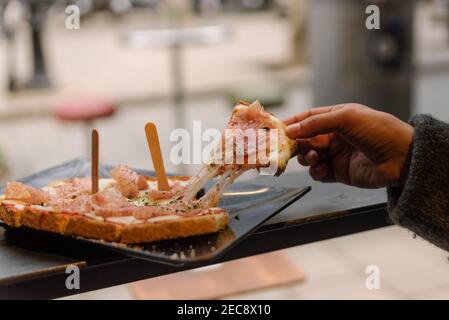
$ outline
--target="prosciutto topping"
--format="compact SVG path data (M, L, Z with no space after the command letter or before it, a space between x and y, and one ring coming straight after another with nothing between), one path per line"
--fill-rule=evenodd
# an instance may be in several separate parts
M67 199L74 199L81 195L87 195L91 193L91 178L85 177L83 178L75 178L64 181L64 183L54 186L56 193L57 197Z
M241 102L235 107L230 120L229 120L227 128L232 129L238 129L242 130L251 129L256 129L261 128L266 120L271 114L264 110L264 109L258 100L250 104L245 102Z
M218 177L215 183L201 199L204 207L213 207L217 205L225 189L245 172L251 169L259 169L275 165L275 175L279 175L284 171L288 161L295 152L296 142L288 137L285 132L285 124L264 109L259 102L250 103L241 102L235 106L222 139L219 152L214 152L211 163L203 166L201 170L189 180L183 200L187 202L192 201L199 190L209 181ZM245 136L242 131L252 132L253 129L254 142L250 142ZM277 132L278 146L270 141L271 133L275 137ZM268 162L264 164L260 158L260 150ZM237 155L244 160L243 163L237 163ZM236 140L243 142L243 146L237 146ZM253 163L248 162L249 157L256 158ZM230 162L226 163L228 157L232 158ZM258 133L265 133L263 136Z
M128 166L124 165L120 165L113 168L110 172L112 178L116 181L117 185L117 189L121 192L124 197L130 198L137 197L139 193L139 190L145 190L148 186L147 182L144 176L140 176L135 172L131 170Z
M88 213L92 211L93 210L92 205L92 196L90 195L82 195L78 197L73 201L69 203L64 203L62 206L61 211L65 213L80 213L78 214Z
M146 207L138 207L134 212L134 217L137 219L142 220L146 220L153 217L172 215L177 214L178 209L174 206L150 206Z
M156 203L160 200L169 199L168 203L157 205L139 205L132 202L125 196L139 195L139 190L148 189L147 178L138 175L125 166L120 166L113 169L110 173L116 178L115 188L109 187L91 195L91 181L90 177L69 179L57 184L53 185L49 191L35 188L18 182L9 182L5 189L5 200L15 200L20 201L30 210L45 210L31 205L43 205L57 212L68 214L88 214L92 213L103 218L120 217L133 217L139 220L145 220L156 217L170 215L176 215L188 217L206 214L209 210L204 206L204 201L194 199L190 204L183 201L183 196L186 192L184 184L177 181L172 183L169 191L160 191L156 189L149 189L148 196L150 203Z
M96 214L103 217L108 217L129 216L133 215L135 210L137 207L132 204L120 193L116 191L112 190L104 190L106 191L101 191L95 194L91 197L91 201L92 207Z
M13 181L12 182L8 182L5 189L4 194L6 200L16 200L25 202L27 204L43 205L48 204L51 198L50 194L40 189L37 189L19 182Z
M185 186L178 182L175 182L174 184L170 186L170 190L166 191L159 190L155 189L150 190L148 194L148 197L152 200L175 199L173 198L176 198L182 195L185 190Z

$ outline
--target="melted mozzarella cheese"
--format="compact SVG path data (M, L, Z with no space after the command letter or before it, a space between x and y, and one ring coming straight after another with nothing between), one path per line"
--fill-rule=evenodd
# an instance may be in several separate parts
M99 179L99 190L104 190L109 188L115 185L115 180L111 178L101 178L103 179Z
M13 205L15 209L19 210L23 210L25 209L25 205L22 201L10 200L3 200L2 203L7 204Z
M34 205L30 205L30 208L32 208L43 211L51 212L55 211L53 207L49 206Z
M92 218L98 221L104 221L104 218L95 214L94 212L89 212L91 213L84 213L85 216Z
M134 218L134 216L122 216L120 217L112 217L106 218L106 221L117 223L128 224L136 224L143 223L144 221Z
M176 215L168 215L164 216L154 217L147 220L147 222L155 222L171 220L181 219L181 217Z
M106 218L106 221L117 223L126 224L139 224L147 222L155 222L173 220L174 220L182 218L180 216L172 215L168 215L164 216L161 216L147 219L146 221L137 219L135 217L131 216L114 217Z
M179 180L171 179L170 177L166 177L168 178L169 186L173 186L174 184L178 183L183 186L186 186L188 181L189 180ZM153 190L157 189L157 181L153 180L147 180L147 181L149 188L147 189L151 189Z

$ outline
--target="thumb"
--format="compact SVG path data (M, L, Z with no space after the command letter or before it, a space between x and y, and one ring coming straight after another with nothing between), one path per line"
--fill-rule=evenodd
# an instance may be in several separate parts
M302 139L311 138L322 134L326 134L342 130L346 123L347 119L346 114L343 109L335 111L313 115L305 119L300 122L289 125L286 130L287 134L290 138L297 139Z

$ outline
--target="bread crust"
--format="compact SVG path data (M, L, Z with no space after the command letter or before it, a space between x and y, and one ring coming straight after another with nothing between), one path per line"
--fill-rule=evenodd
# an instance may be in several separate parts
M10 226L16 227L20 227L21 225L21 211L17 210L14 210L8 206L4 205L3 203L0 207L0 219L5 223Z
M125 243L154 242L155 241L188 237L194 235L200 235L215 232L225 227L228 222L228 216L224 211L218 214L212 214L208 215L182 218L174 220L152 223L146 223L130 225L126 225L122 229L120 242Z
M120 239L121 227L119 224L112 223L104 221L99 221L79 215L71 215L68 223L63 234L68 235L75 236L79 236L96 239L114 242L119 242Z
M190 217L181 217L177 219L154 222L144 222L136 224L126 224L97 220L83 215L48 212L37 210L27 207L22 210L8 208L5 204L0 204L0 218L6 224L12 227L18 227L22 226L71 236L77 236L113 242L120 242L126 244L149 242L199 235L216 232L224 228L228 222L228 216L227 212L223 210L216 213Z

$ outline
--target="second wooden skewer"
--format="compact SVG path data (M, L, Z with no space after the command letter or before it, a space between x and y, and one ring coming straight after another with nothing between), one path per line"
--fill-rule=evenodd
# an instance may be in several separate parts
M170 189L164 166L161 149L156 126L154 123L150 122L145 125L145 130L147 141L151 156L156 175L158 185L158 189L162 191L169 191Z

